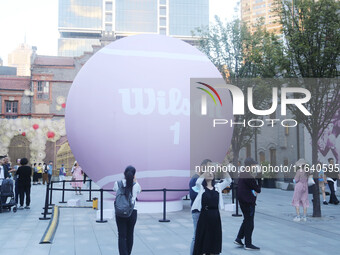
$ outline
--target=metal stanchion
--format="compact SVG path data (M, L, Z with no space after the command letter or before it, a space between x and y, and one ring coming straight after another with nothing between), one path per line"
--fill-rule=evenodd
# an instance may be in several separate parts
M46 215L51 213L48 213L48 208L49 192L49 186L47 183L46 188L45 202L44 213L41 213L45 216L39 218L39 220L47 220L52 219L46 216Z
M239 214L238 205L239 207L239 202L237 196L237 189L238 189L237 185L235 185L236 197L235 195L236 199L236 213L234 214L232 214L232 216L237 217L241 217L242 215L243 214Z
M103 189L100 189L100 197L101 201L100 212L100 220L96 220L97 223L106 223L107 221L108 220L103 220Z
M49 202L49 206L53 206L55 204L52 204L52 197L53 185L53 181L51 181L51 182L46 185L52 184L51 185L50 192L50 198L49 196L50 201Z
M188 198L189 195L190 194L186 195L184 199L182 200L190 200L189 196Z
M89 202L92 202L93 201L91 197L92 187L92 181L90 178L89 183L89 199L85 201Z
M166 219L166 190L164 187L163 192L163 219L159 220L159 222L170 222L170 220Z
M61 203L68 203L66 202L65 202L64 198L65 192L65 180L63 180L62 196L62 201L58 202Z
M232 204L234 204L235 196L235 182L233 181L231 185L232 187L231 186L232 190Z

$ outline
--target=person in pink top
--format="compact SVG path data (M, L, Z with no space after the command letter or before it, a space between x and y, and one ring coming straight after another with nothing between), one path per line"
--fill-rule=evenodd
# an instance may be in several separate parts
M76 195L78 195L78 188L79 190L79 195L82 195L81 190L83 183L83 173L82 169L77 162L76 160L74 164L74 165L71 171L72 173L72 180L76 180L79 182L72 182L71 184L73 188L75 188Z
M296 166L300 169L297 170L294 180L295 184L293 199L292 204L296 209L297 216L293 220L297 222L301 220L306 222L307 218L307 208L309 207L308 192L308 171L304 168L307 163L304 159L300 159L296 162ZM300 218L300 206L304 207L303 208L303 216L304 217Z

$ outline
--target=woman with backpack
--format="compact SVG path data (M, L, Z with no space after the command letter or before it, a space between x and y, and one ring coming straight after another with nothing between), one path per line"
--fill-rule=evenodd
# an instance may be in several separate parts
M124 172L124 179L115 183L113 189L116 193L115 206L116 222L118 230L118 239L119 255L130 255L132 250L133 244L134 227L136 223L137 217L136 201L137 195L141 192L141 188L137 181L135 177L136 169L132 166L128 166Z

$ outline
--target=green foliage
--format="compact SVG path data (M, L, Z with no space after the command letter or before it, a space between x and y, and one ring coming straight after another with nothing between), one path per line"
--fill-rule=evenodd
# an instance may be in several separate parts
M198 29L196 32L201 38L199 42L199 47L210 59L220 71L226 80L230 83L237 86L247 95L247 87L253 87L253 101L255 109L266 109L270 108L271 102L272 85L260 78L272 78L282 76L282 71L285 66L280 64L287 62L283 52L283 48L281 40L276 36L262 29L261 22L257 25L256 31L251 35L246 25L238 19L224 23L217 17L215 23L208 29ZM259 133L259 129L240 125L235 125L233 130L232 145L234 159L233 161L235 165L238 159L239 151L252 141L255 132ZM234 122L247 122L251 119L260 118L249 111L245 105L245 115L234 115ZM247 80L246 78L253 78Z
M339 12L340 2L336 0L318 0L320 1L308 0L277 0L277 11L279 15L279 19L282 26L282 33L284 34L286 43L286 52L290 65L287 71L290 76L295 77L300 77L329 78L337 76L339 67L340 45L340 14Z

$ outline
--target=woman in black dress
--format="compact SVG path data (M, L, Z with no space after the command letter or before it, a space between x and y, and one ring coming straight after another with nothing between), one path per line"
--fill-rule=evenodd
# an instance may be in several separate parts
M223 203L222 192L231 182L231 179L229 175L222 183L215 183L214 176L214 172L206 172L197 180L196 185L199 191L195 201L194 202L192 208L199 209L200 213L199 219L197 225L194 250L194 255L211 254L220 254L222 249L222 230L220 214L219 209L222 209L224 205Z

